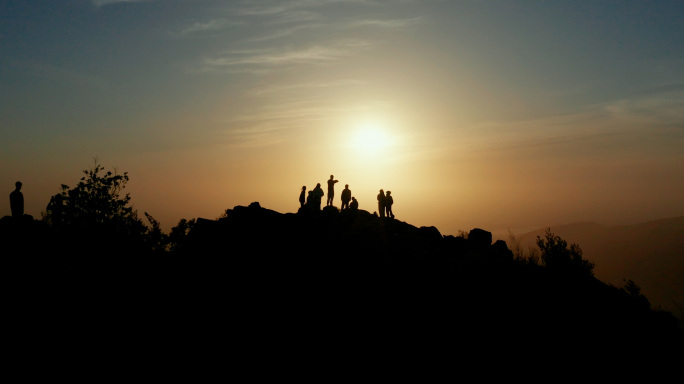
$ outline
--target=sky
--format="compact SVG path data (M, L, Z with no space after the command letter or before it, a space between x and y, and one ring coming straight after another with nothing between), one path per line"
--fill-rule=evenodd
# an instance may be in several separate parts
M337 181L335 203L339 208L341 189L348 183L362 210L376 211L378 189L391 190L396 218L417 226L436 226L444 236L473 228L518 233L538 228L582 221L618 226L684 214L684 1L602 0L263 0L241 1L197 0L0 0L0 184L8 196L17 180L22 182L27 214L38 218L62 183L72 187L95 162L131 176L126 189L139 213L148 212L168 230L182 218L217 218L228 208L253 202L282 213L297 212L300 187L309 189L333 176ZM0 216L10 215L9 197L0 207Z

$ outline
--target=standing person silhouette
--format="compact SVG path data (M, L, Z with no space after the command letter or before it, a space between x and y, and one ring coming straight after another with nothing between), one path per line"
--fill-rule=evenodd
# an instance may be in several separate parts
M305 199L306 191L306 186L303 186L301 190L301 192L299 196L300 208L302 208L305 206L306 198Z
M307 194L306 201L305 203L309 210L313 209L314 204L315 200L315 197L313 193L313 190L309 190Z
M24 200L23 195L20 191L23 184L18 180L15 184L15 190L10 193L10 205L11 209L12 217L17 218L21 218L24 214Z
M348 184L346 184L341 194L341 198L342 202L341 210L348 209L349 207L349 203L351 199L351 191Z
M378 210L380 217L385 217L385 194L382 188L377 196L378 204Z
M334 176L330 174L330 178L327 182L328 186L328 195L327 199L326 206L332 206L333 204L334 190L334 184L338 182L338 180L334 180Z
M324 193L319 182L317 184L313 191L314 205L317 209L318 210L322 209L321 208L321 200L324 195Z
M392 211L393 199L391 195L391 191L387 191L386 193L385 200L386 213L387 217L391 217L393 220L395 216Z

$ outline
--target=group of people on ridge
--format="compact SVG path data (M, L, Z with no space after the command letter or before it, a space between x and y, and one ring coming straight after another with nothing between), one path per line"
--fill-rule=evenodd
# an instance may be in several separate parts
M320 210L321 206L322 198L325 194L319 182L313 190L306 191L306 186L303 185L299 196L300 208L308 208L314 210ZM378 198L378 208L380 217L389 217L394 218L392 210L393 199L389 190L386 194L381 188ZM358 202L352 194L347 183L341 194L341 202L342 200L341 210L349 209L354 210L358 210ZM327 182L328 188L326 206L334 206L333 200L335 194L334 185L339 181L334 179L334 175L330 175L330 178Z
M306 186L303 186L300 193L299 200L301 208L308 207L320 211L322 198L325 195L319 182L314 189L306 192ZM358 201L351 195L351 191L348 184L346 184L341 196L342 203L341 210L350 209L358 209ZM328 188L326 206L333 206L334 190L334 185L339 181L334 179L332 174L327 182Z

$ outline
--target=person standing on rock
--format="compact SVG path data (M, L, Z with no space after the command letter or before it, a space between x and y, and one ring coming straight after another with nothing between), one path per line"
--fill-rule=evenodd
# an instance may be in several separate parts
M309 210L313 210L315 203L315 197L312 189L309 191L308 191L305 205L306 205Z
M21 218L24 214L24 200L23 195L21 191L22 184L19 180L15 184L15 190L10 193L10 205L12 217L17 218Z
M348 209L351 198L351 191L348 184L346 184L341 194L341 198L342 202L341 210Z
M321 208L321 204L322 198L324 195L324 193L319 182L317 184L313 191L313 195L315 202L314 201L314 205L319 211Z
M386 213L387 217L391 217L393 220L395 216L392 211L393 199L391 195L391 191L387 191L386 194L385 199L385 203Z
M299 196L300 208L302 208L305 206L306 200L305 195L306 197L306 186L303 186L301 190L301 192Z
M328 186L328 195L327 199L326 206L332 206L333 204L334 190L334 184L338 182L338 180L334 180L334 176L330 174L330 178L327 182Z
M378 212L380 217L385 217L385 194L382 188L377 196L378 206Z

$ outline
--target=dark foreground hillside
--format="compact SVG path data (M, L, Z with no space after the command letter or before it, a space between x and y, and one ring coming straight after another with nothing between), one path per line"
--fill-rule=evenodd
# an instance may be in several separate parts
M334 207L321 212L279 213L255 205L234 207L222 220L199 220L177 252L144 253L85 237L65 241L37 220L21 228L2 226L4 244L13 244L3 256L5 279L12 304L11 317L19 326L33 329L24 335L34 343L49 340L131 346L141 342L172 347L187 343L216 346L246 355L269 351L285 358L300 348L327 355L352 349L357 354L401 354L440 350L460 351L473 350L513 353L521 349L542 351L599 350L613 354L629 350L629 356L680 354L684 341L682 330L671 313L651 310L647 301L591 277L578 276L515 260L503 241L493 243L490 232L474 228L466 238L441 235L435 227L416 227L398 220L379 218L365 211L338 211Z
M624 279L631 279L638 283L654 308L662 308L672 312L684 322L684 217L680 216L624 226L605 226L595 223L577 223L551 227L553 232L569 242L580 244L587 258L596 263L595 274L604 282L620 285ZM520 243L534 244L535 237L544 234L544 228L521 235Z

